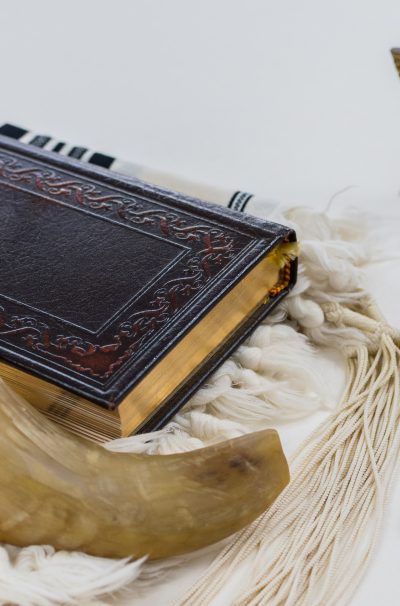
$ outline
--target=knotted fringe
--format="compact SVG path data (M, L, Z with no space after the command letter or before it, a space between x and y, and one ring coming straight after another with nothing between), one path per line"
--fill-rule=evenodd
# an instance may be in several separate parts
M105 606L105 602L92 601L101 594L110 594L118 590L123 586L135 581L141 572L145 558L133 561L129 558L118 560L113 560L106 558L95 558L84 554L61 551L57 552L50 546L31 546L24 549L9 546L0 550L0 605L35 606L51 606L68 604L98 606Z
M400 335L386 324L372 301L364 298L356 311L336 303L327 303L323 305L326 320L340 327L351 327L364 332L368 342L352 347L348 352L348 384L338 411L320 425L301 447L295 457L295 470L291 484L272 507L252 525L237 535L180 602L179 606L207 606L233 574L240 563L256 552L252 574L234 606L254 606L262 604L270 606L328 606L348 603L364 573L378 539L387 497L400 451Z

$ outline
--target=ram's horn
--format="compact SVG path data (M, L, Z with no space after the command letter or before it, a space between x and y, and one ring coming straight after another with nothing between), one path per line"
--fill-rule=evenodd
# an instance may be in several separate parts
M0 381L0 540L15 545L50 544L59 549L84 551L89 554L112 557L149 555L152 559L179 554L202 547L225 537L247 525L271 504L289 481L289 473L278 435L274 430L260 431L194 451L171 455L117 454L65 432L41 415Z

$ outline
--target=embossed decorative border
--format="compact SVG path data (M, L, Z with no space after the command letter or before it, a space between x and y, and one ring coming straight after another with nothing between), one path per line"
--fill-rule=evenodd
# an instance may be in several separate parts
M237 247L233 233L214 224L195 223L189 214L174 211L141 197L137 198L131 194L107 192L107 188L57 169L50 169L2 151L0 155L0 181L48 197L53 200L113 218L123 223L144 229L148 233L156 233L168 239L182 243L190 247L192 252L185 260L185 268L182 275L153 288L148 306L130 315L116 326L111 337L104 342L95 342L76 335L62 334L32 314L16 315L9 312L5 306L0 306L0 338L19 343L23 348L33 351L43 357L70 368L79 373L104 382L141 350L172 318L183 307L242 250L241 246Z

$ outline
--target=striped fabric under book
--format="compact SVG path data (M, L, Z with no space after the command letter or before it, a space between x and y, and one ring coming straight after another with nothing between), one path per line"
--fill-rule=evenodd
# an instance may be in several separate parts
M0 134L43 149L83 161L130 176L136 177L149 183L223 205L240 212L246 211L253 214L251 208L257 206L257 197L245 191L231 191L207 186L193 182L137 164L110 156L79 145L72 145L49 136L34 132L9 123L4 123L0 128ZM262 200L265 209L265 199Z

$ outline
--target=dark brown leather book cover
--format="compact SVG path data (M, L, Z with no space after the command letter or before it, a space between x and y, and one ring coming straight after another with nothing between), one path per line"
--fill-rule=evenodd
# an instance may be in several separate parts
M111 409L115 408L130 391L185 334L282 239L295 240L293 231L281 225L266 222L101 169L0 137L0 359ZM264 315L280 300L295 281L295 267L293 263L290 285L249 318L238 334L227 340L222 353L211 357L154 417L146 429L155 428L165 422Z

